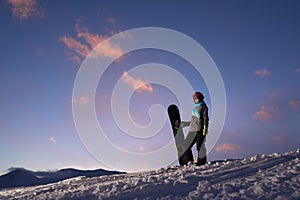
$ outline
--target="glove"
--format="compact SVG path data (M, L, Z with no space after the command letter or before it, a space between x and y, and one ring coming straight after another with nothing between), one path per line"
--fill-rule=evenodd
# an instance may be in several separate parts
M208 134L208 130L207 125L204 125L203 132L203 136L207 136Z
M174 124L176 126L172 127L177 130L180 128L180 124L178 120L176 120Z

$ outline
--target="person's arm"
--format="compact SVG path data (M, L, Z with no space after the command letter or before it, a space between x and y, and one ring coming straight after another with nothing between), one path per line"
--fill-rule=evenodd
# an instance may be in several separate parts
M205 105L203 108L203 113L202 111L203 115L203 134L205 137L208 133L209 118L208 115L208 107Z
M209 123L208 108L206 105L203 107L203 112L202 110L203 116L203 124L207 126L208 128Z
M190 121L181 121L181 127L183 128L189 126L190 126Z

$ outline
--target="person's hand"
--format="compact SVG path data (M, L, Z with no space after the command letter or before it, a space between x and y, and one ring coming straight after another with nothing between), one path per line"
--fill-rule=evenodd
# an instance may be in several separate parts
M178 130L180 128L180 124L178 120L177 119L174 123L174 126L172 126L173 129Z
M208 130L207 125L204 125L203 132L203 136L207 136L208 134Z

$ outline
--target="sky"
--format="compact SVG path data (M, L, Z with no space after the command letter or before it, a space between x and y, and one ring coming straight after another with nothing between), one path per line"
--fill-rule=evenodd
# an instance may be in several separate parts
M95 113L106 137L114 145L128 153L143 154L160 149L173 139L166 112L152 113L156 117L152 119L148 112L152 105L160 103L159 109L166 110L168 105L172 103L178 104L178 98L183 98L184 106L191 109L181 110L183 120L188 121L193 107L192 94L185 96L186 86L177 84L179 94L165 86L155 83L149 83L150 78L163 76L173 78L157 69L151 74L134 72L133 68L149 63L160 63L176 70L188 80L193 89L203 92L208 107L213 108L210 93L204 77L198 74L190 63L175 54L157 49L143 49L124 54L124 48L107 41L99 55L101 58L114 59L113 63L106 68L99 81L95 93L95 99L85 96L73 97L73 89L78 72L90 53L97 45L118 33L128 30L145 27L160 27L183 33L201 45L214 61L221 75L226 93L226 116L223 129L215 145L208 155L208 160L231 158L242 158L256 154L283 153L298 148L300 141L300 57L300 23L300 2L295 0L282 1L274 0L258 1L241 1L237 0L221 1L96 1L72 0L51 1L29 0L0 0L0 42L1 46L0 73L0 88L1 92L0 105L0 175L12 167L22 167L34 170L50 170L71 167L82 169L94 169L99 168L125 170L134 164L136 168L146 169L144 162L129 163L114 155L109 147L102 152L95 151L82 140L87 133L78 132L73 116L72 106L95 105ZM128 109L135 126L145 127L145 131L132 132L133 136L127 134L125 130L134 130L116 123L111 106L116 84L133 91L127 105L122 101L126 98L125 90L117 95L117 106L113 108L121 118L121 123L129 119L119 110ZM96 159L98 153L108 155L118 167L114 168ZM124 34L122 39L127 42L135 41L131 35ZM147 127L151 120L161 125L161 128L157 126ZM93 141L100 146L105 146L104 141ZM215 134L210 127L208 138ZM157 156L158 163L167 157ZM142 138L144 134L150 134L152 137Z

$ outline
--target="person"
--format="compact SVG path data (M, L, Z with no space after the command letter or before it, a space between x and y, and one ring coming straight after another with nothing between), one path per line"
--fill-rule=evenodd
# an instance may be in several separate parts
M195 104L195 108L193 109L192 114L191 121L185 122L187 121L183 121L181 124L182 128L189 126L189 131L185 140L184 145L185 149L187 150L191 149L194 144L196 143L198 154L197 162L195 163L197 166L204 165L207 161L205 142L205 139L208 133L209 118L208 115L208 108L205 102L204 101L204 95L200 92L195 92L192 96ZM189 158L191 159L188 161L194 162L193 158Z

